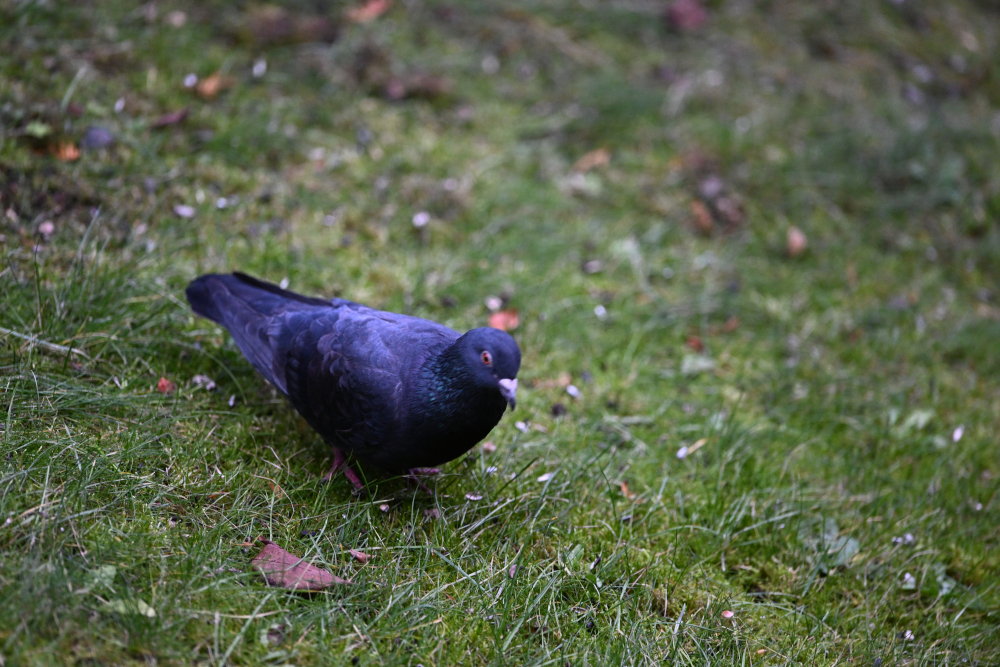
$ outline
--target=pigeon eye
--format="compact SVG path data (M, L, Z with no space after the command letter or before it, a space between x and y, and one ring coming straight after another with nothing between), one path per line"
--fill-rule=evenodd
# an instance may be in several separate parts
M487 351L482 351L481 358L483 363L488 366L492 364L492 358L491 354Z

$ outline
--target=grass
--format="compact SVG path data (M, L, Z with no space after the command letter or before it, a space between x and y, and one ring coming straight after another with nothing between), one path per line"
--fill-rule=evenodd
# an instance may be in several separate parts
M256 9L242 3L55 3L0 1L0 443L0 655L4 664L356 664L457 665L730 664L988 665L1000 657L998 503L1000 209L998 19L995 2L711 2L708 26L690 35L668 31L655 3L400 3L370 25L346 24L335 42L268 46L234 37ZM485 324L487 295L500 295L521 314L516 336L524 353L518 410L492 432L495 454L478 448L446 467L432 497L369 470L371 495L355 498L346 482L320 483L331 454L286 403L261 381L221 329L190 315L181 290L199 272L236 268L310 294L336 295L466 328ZM355 583L309 597L269 588L248 567L261 535ZM449 78L451 92L431 99L386 100L378 73L360 65L366 49L400 77L420 71ZM713 176L744 212L733 230L700 235L692 206ZM117 141L67 162L51 154L61 142L79 143L89 125L109 129ZM221 70L235 85L208 100L181 83ZM608 147L612 160L580 177L570 172L578 157ZM805 254L788 257L785 238L793 224L809 238ZM186 121L156 130L153 120L185 107ZM309 15L320 5L289 2L292 16ZM199 373L218 382L214 393L192 384ZM172 396L154 391L161 376L177 383ZM419 210L432 216L422 231L410 223ZM567 375L581 393L575 400L563 388ZM375 556L362 566L349 549Z

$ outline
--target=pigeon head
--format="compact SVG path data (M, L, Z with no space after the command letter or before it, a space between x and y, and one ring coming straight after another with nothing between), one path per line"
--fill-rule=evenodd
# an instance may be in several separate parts
M462 351L462 357L470 370L476 384L497 389L513 410L516 405L517 374L521 361L521 353L515 340L505 332L495 328L485 327L470 330L457 341Z

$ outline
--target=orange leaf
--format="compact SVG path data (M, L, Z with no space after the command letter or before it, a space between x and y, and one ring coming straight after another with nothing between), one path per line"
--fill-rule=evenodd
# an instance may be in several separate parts
M787 250L790 257L796 257L800 255L806 250L808 243L806 235L799 229L793 226L788 229L787 236Z
M80 150L73 143L67 142L60 142L53 150L55 157L60 160L69 162L77 160L80 156Z
M714 224L711 212L705 203L699 200L693 200L690 204L690 208L694 216L696 229L703 234L707 235L712 232Z
M196 90L198 94L205 98L209 99L213 98L220 92L231 87L235 83L233 79L228 77L223 77L220 72L216 72L202 80L196 86Z
M628 487L627 482L622 482L621 486L621 490L623 494L629 499L633 499L636 495L634 492L630 492Z
M580 157L572 167L572 171L580 173L584 173L596 167L606 166L610 161L610 151L603 147L587 153Z
M519 316L517 310L506 310L493 313L489 319L489 326L498 329L505 331L511 331L515 329L519 326Z
M393 5L393 0L370 0L363 5L349 9L346 13L346 17L352 22L357 23L367 23L373 21L388 10Z
M176 384L164 377L161 377L158 382L156 386L156 391L162 394L173 394L176 390Z

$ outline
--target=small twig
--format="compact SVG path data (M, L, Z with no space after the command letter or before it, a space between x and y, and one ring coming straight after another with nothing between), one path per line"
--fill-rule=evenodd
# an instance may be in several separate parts
M80 350L44 341L36 337L20 333L0 326L0 335L8 335L22 339L50 351L65 354L74 354L79 355L89 360L89 356Z

